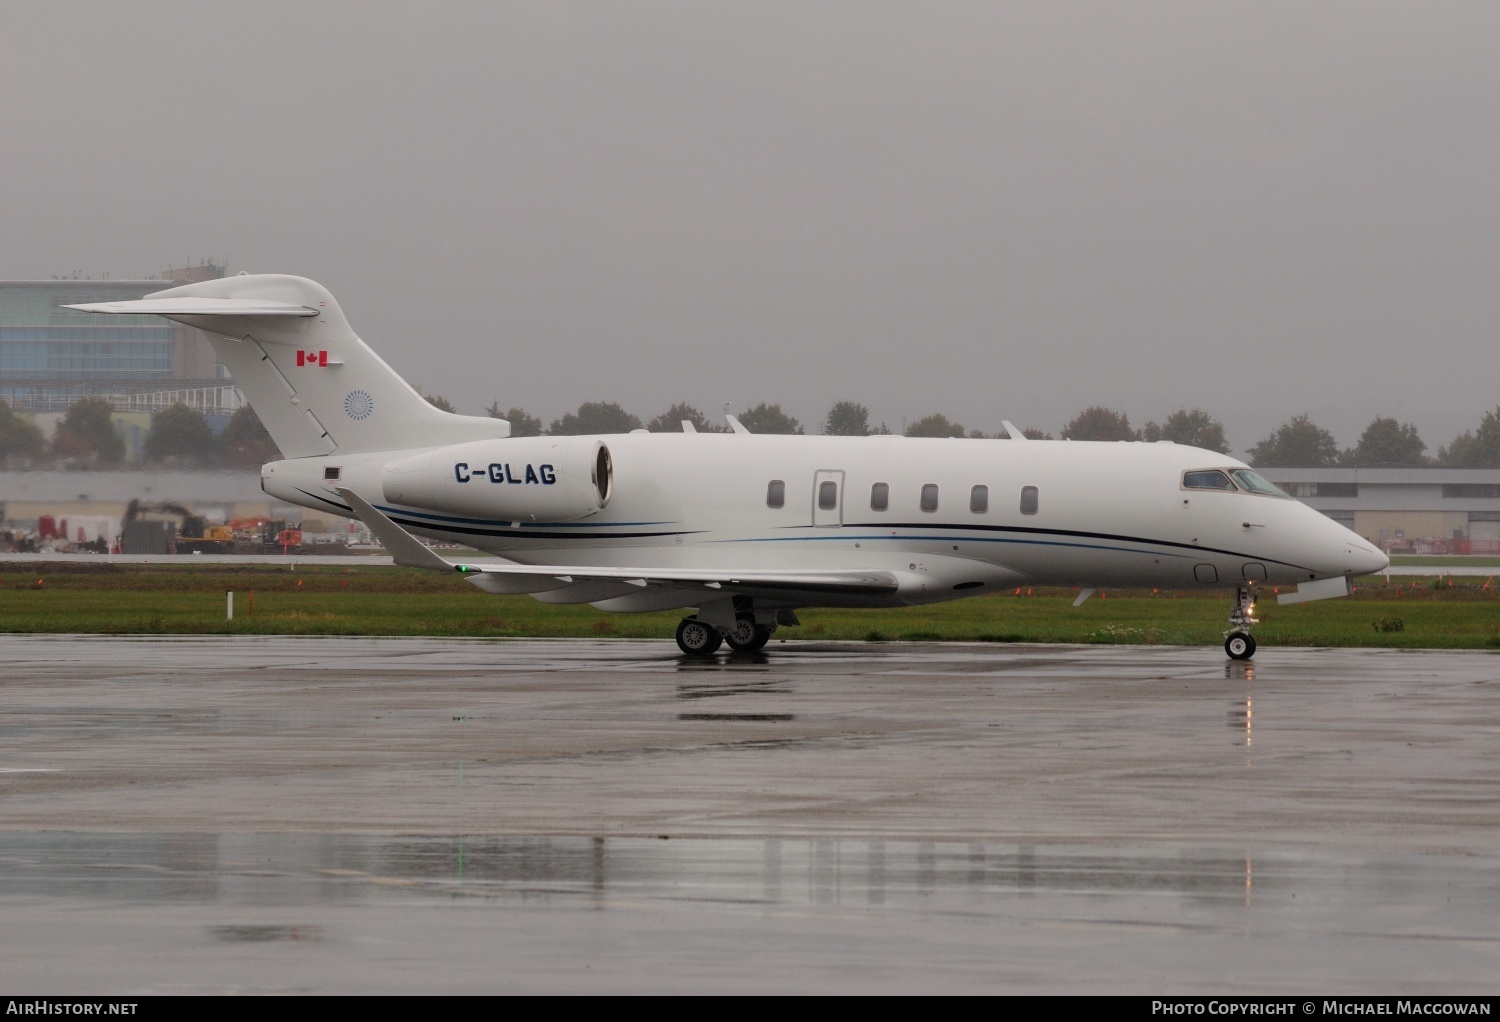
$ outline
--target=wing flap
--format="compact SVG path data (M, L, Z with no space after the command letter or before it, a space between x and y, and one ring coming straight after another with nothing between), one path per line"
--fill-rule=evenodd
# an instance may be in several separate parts
M550 585L557 582L572 584L599 582L616 582L640 588L667 586L721 592L788 591L852 595L883 595L896 592L900 584L893 573L885 571L737 571L726 569L644 569L640 567L609 568L548 565L458 563L451 566L461 574L493 577L520 582L530 578Z
M596 583L619 583L628 590L667 587L711 592L837 594L849 596L876 596L894 593L900 587L897 577L889 571L738 571L726 569L643 569L639 567L613 567L450 562L440 557L348 487L336 488L399 565L444 570L455 570L489 592L542 593L567 587Z

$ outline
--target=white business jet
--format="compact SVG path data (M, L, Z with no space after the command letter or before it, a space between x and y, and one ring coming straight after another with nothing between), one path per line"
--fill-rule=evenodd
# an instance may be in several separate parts
M758 649L802 607L909 607L1029 585L1077 586L1079 604L1100 587L1230 588L1235 592L1224 646L1231 659L1253 656L1254 597L1261 586L1298 586L1281 603L1347 595L1353 576L1383 570L1388 558L1359 536L1283 493L1241 462L1215 452L1167 443L1026 441L1007 423L1008 440L752 435L733 418L727 434L672 433L512 438L505 420L446 413L424 399L355 335L328 290L295 275L243 275L167 289L140 300L69 306L104 315L153 314L203 329L285 458L262 467L262 489L296 505L360 518L400 564L454 571L485 591L624 612L693 609L677 629L677 643L688 656ZM454 563L440 557L413 536L468 545L501 559Z

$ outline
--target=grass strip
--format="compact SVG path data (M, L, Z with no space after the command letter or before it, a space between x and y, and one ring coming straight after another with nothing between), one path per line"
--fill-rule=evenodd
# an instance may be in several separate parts
M377 566L132 565L38 564L25 573L8 564L0 576L0 632L139 634L411 635L670 638L681 613L607 614L588 606L543 604L526 597L494 597L443 573ZM1216 645L1221 642L1230 600L1225 592L1109 590L1073 609L1071 588L1037 588L919 607L889 610L799 610L800 626L778 630L777 639L1037 642ZM1256 636L1265 645L1500 649L1500 591L1485 579L1401 578L1389 585L1367 579L1350 598L1280 608L1268 595L1261 600ZM225 592L236 591L235 621L225 620Z

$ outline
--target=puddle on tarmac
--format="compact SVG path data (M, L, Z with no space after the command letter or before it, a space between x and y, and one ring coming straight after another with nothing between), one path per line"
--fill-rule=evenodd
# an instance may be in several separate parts
M1250 856L1237 851L1105 850L1085 847L865 840L530 837L443 837L283 834L114 834L54 833L0 834L0 897L59 897L117 901L282 906L355 903L372 899L664 899L806 904L919 904L965 912L1041 894L1088 898L1167 895L1194 902L1259 906L1287 903L1299 887L1339 888L1354 885L1367 892L1388 888L1393 899L1410 898L1412 874L1399 859L1355 862L1291 854ZM1469 903L1500 908L1500 869L1455 860L1449 877L1428 859L1421 875L1438 888L1461 882ZM317 936L288 923L260 929L230 927L213 935L220 941L311 940Z
M257 943L281 941L321 942L323 935L322 926L315 924L302 925L234 925L209 927L210 935L221 942L232 943Z
M793 690L785 680L758 681L758 682L679 685L676 691L676 699L687 700L744 695L766 694L783 695L791 694Z

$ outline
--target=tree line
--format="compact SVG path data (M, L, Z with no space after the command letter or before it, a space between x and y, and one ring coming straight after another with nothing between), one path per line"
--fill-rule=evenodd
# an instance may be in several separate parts
M1355 446L1341 449L1331 433L1312 422L1308 413L1294 416L1249 450L1249 461L1256 466L1299 467L1372 466L1500 467L1500 409L1485 414L1476 429L1465 431L1431 457L1415 426L1379 415L1367 426ZM1061 439L1084 441L1168 441L1229 454L1230 448L1223 423L1201 408L1182 408L1136 429L1125 412L1092 405L1070 420L1059 435ZM681 431L683 420L691 421L698 432L723 432L729 427L712 424L700 410L683 402L645 423L616 403L587 402L543 428L542 420L515 406L502 411L497 401L486 412L510 420L513 435L570 435L621 432L644 428L652 432ZM826 435L878 435L892 432L884 423L872 425L867 407L849 399L836 402L822 421L820 432ZM991 433L970 429L938 412L906 424L902 434L913 437L1006 438L1004 429ZM739 420L754 433L804 434L803 425L775 404L759 404L738 414ZM1027 439L1053 439L1052 435L1031 425L1021 431ZM452 405L438 397L434 403L451 411Z
M113 407L104 398L90 397L75 402L60 421L50 443L36 425L0 399L0 462L9 465L50 465L65 468L115 468L125 463L126 447L112 420ZM216 436L203 413L179 403L154 414L143 447L146 462L175 467L253 468L282 457L264 427L249 405L236 410L222 432Z
M681 401L654 418L645 421L614 402L585 402L575 411L555 419L545 427L541 419L518 407L502 409L497 401L486 410L489 416L508 419L514 436L555 435L580 435L627 432L642 429L652 432L682 432L684 421L691 422L697 432L721 433L730 431L728 424L716 424L693 405ZM867 407L854 401L842 400L835 403L819 425L821 434L845 436L889 435L893 431L884 423L872 424ZM779 404L761 403L738 412L735 417L753 434L803 435L806 431L801 421L783 411ZM1004 430L991 434L969 429L937 412L908 424L904 429L905 436L935 437L1005 438ZM1034 427L1022 431L1032 439L1051 439L1050 435ZM445 398L433 396L427 400L449 412L455 409Z
M1285 467L1351 467L1362 466L1500 468L1500 406L1483 415L1477 429L1464 431L1447 446L1439 447L1432 457L1425 453L1429 448L1414 425L1379 415L1371 421L1353 447L1341 448L1332 433L1313 422L1307 413L1294 416L1248 450L1251 465ZM1062 430L1062 439L1087 440L1164 440L1229 453L1222 423L1200 409L1183 409L1168 415L1160 425L1150 420L1140 431L1132 428L1125 413L1097 406L1080 413Z
M1275 467L1414 466L1500 468L1500 410L1499 406L1430 457L1415 425L1377 415L1353 447L1341 448L1332 434L1303 414L1294 416L1248 450L1250 464ZM281 456L250 406L237 410L222 433L215 436L203 414L179 403L156 414L144 443L145 460L151 463L192 467L252 468ZM0 460L8 464L54 464L66 467L116 467L124 462L125 444L113 427L110 404L102 398L87 398L72 404L49 443L35 425L0 401ZM696 407L681 401L647 422L613 402L588 402L548 423L518 407L502 409L498 400L485 409L488 415L510 421L513 436L609 434L644 429L653 432L677 432L687 420L698 432L727 432L728 426L715 423ZM1184 408L1136 429L1124 412L1094 405L1080 412L1061 429L1060 439L1102 441L1165 440L1229 454L1223 423L1200 408ZM890 434L886 423L872 424L867 407L849 399L835 402L819 426L822 434L848 436ZM737 417L752 433L802 435L803 423L776 404L762 403L742 410ZM1005 438L1005 430L987 434L935 412L905 425L902 434L913 437ZM1021 431L1028 439L1052 439L1052 435L1032 426ZM426 399L441 410L454 411L454 405L439 395Z

